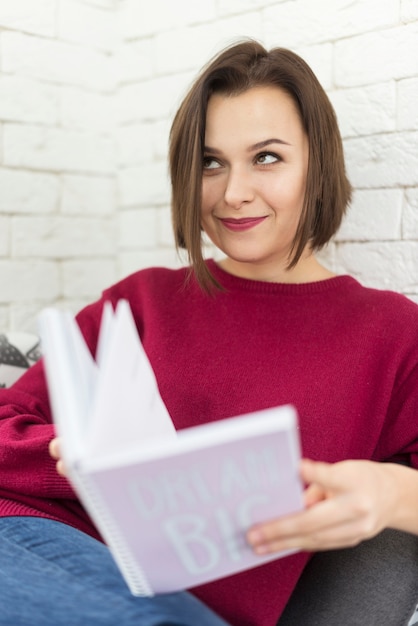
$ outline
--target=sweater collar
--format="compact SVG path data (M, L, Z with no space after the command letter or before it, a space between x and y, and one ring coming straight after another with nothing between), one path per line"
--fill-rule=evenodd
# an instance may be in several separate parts
M296 295L322 293L350 287L359 284L354 278L348 275L340 275L323 280L304 283L280 283L254 280L238 277L225 271L216 263L214 259L207 259L206 263L210 272L219 283L228 291L247 291L255 293L279 293L292 295Z

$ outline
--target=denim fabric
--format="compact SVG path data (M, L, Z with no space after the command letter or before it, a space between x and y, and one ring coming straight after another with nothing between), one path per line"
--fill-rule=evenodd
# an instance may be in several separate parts
M162 595L151 598L139 598L131 594L119 572L107 547L82 532L61 523L44 519L28 517L11 517L0 519L0 626L7 626L198 626L228 626L225 622L190 594L185 592Z

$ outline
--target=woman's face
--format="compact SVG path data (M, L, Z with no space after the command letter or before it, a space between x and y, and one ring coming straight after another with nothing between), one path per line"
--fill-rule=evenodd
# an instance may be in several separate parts
M248 277L261 277L274 279L278 271L286 267L304 201L308 163L308 139L303 129L297 109L291 97L279 88L267 86L253 88L237 96L214 95L210 98L207 111L202 189L202 227L212 241L228 257L223 265L233 273Z

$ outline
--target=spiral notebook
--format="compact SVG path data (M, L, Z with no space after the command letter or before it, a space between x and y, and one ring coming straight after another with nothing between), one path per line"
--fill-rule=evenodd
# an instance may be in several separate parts
M289 553L256 556L245 541L245 532L252 524L302 509L302 485L298 475L300 452L296 410L291 406L278 407L198 426L176 432L159 392L156 379L137 332L129 304L120 300L114 312L110 304L104 308L96 359L92 357L75 320L70 314L54 309L45 309L40 315L40 330L45 361L45 369L53 416L62 442L62 453L72 483L79 497L110 549L132 593L136 595L151 595L186 589L256 566Z

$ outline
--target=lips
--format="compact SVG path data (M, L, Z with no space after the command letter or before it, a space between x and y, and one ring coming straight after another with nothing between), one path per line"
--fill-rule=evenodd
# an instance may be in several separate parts
M229 230L239 232L251 229L261 223L266 219L266 215L261 217L235 218L220 218L221 223Z

